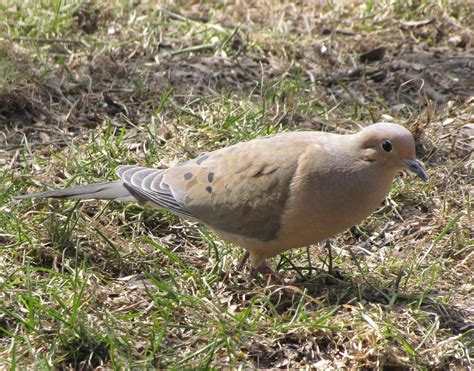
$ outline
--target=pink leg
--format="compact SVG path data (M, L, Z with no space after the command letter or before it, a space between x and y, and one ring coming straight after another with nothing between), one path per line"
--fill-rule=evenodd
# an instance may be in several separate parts
M238 271L242 270L246 262L248 261L250 254L247 250L245 253L239 261L236 267L237 272Z
M247 250L239 261L237 265L235 270L237 271L241 271L248 260L249 258L250 254ZM223 282L227 282L228 281L230 272L226 272L223 278Z

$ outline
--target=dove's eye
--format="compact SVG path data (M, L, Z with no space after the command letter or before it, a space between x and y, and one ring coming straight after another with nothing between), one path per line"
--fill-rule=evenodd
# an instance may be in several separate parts
M386 152L391 152L393 148L392 143L388 140L384 140L381 144L381 148Z

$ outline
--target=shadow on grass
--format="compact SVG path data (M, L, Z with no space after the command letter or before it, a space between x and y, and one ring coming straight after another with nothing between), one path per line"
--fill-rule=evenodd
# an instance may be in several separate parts
M392 311L397 308L413 308L420 309L438 316L441 328L449 329L453 335L465 335L474 337L474 323L468 320L468 313L460 308L439 303L437 299L442 297L443 293L434 291L428 292L414 292L407 293L400 289L362 280L356 281L349 277L345 277L342 273L336 270L330 273L321 270L308 279L298 279L293 282L289 283L290 289L278 291L278 304L277 309L282 313L294 306L300 299L302 292L310 300L320 300L318 307L325 306L335 306L358 303L364 306L368 303L377 304L385 311Z

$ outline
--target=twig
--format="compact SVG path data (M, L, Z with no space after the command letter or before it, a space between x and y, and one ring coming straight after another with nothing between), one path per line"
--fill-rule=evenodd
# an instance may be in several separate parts
M88 46L83 40L64 39L60 38L44 38L22 37L4 37L0 39L2 40L17 41L33 41L39 43L59 43L78 44Z

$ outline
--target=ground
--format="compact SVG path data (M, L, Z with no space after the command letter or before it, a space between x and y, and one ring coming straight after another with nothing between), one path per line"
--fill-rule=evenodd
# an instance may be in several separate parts
M0 5L0 190L0 363L5 367L109 368L254 367L371 368L398 369L421 368L472 368L473 361L474 284L472 274L474 263L472 207L473 188L474 54L474 7L471 1L350 2L270 1L247 3L104 1L6 1ZM115 179L114 168L121 164L167 167L210 150L274 132L305 129L347 133L376 121L393 121L407 126L416 136L418 157L425 165L431 180L425 184L404 173L397 178L385 203L366 221L329 241L333 257L331 271L325 243L289 252L270 262L286 280L303 283L292 292L259 280L249 287L245 271L234 270L242 250L224 243L201 225L175 217L165 211L114 202L14 201L11 196L44 189Z

